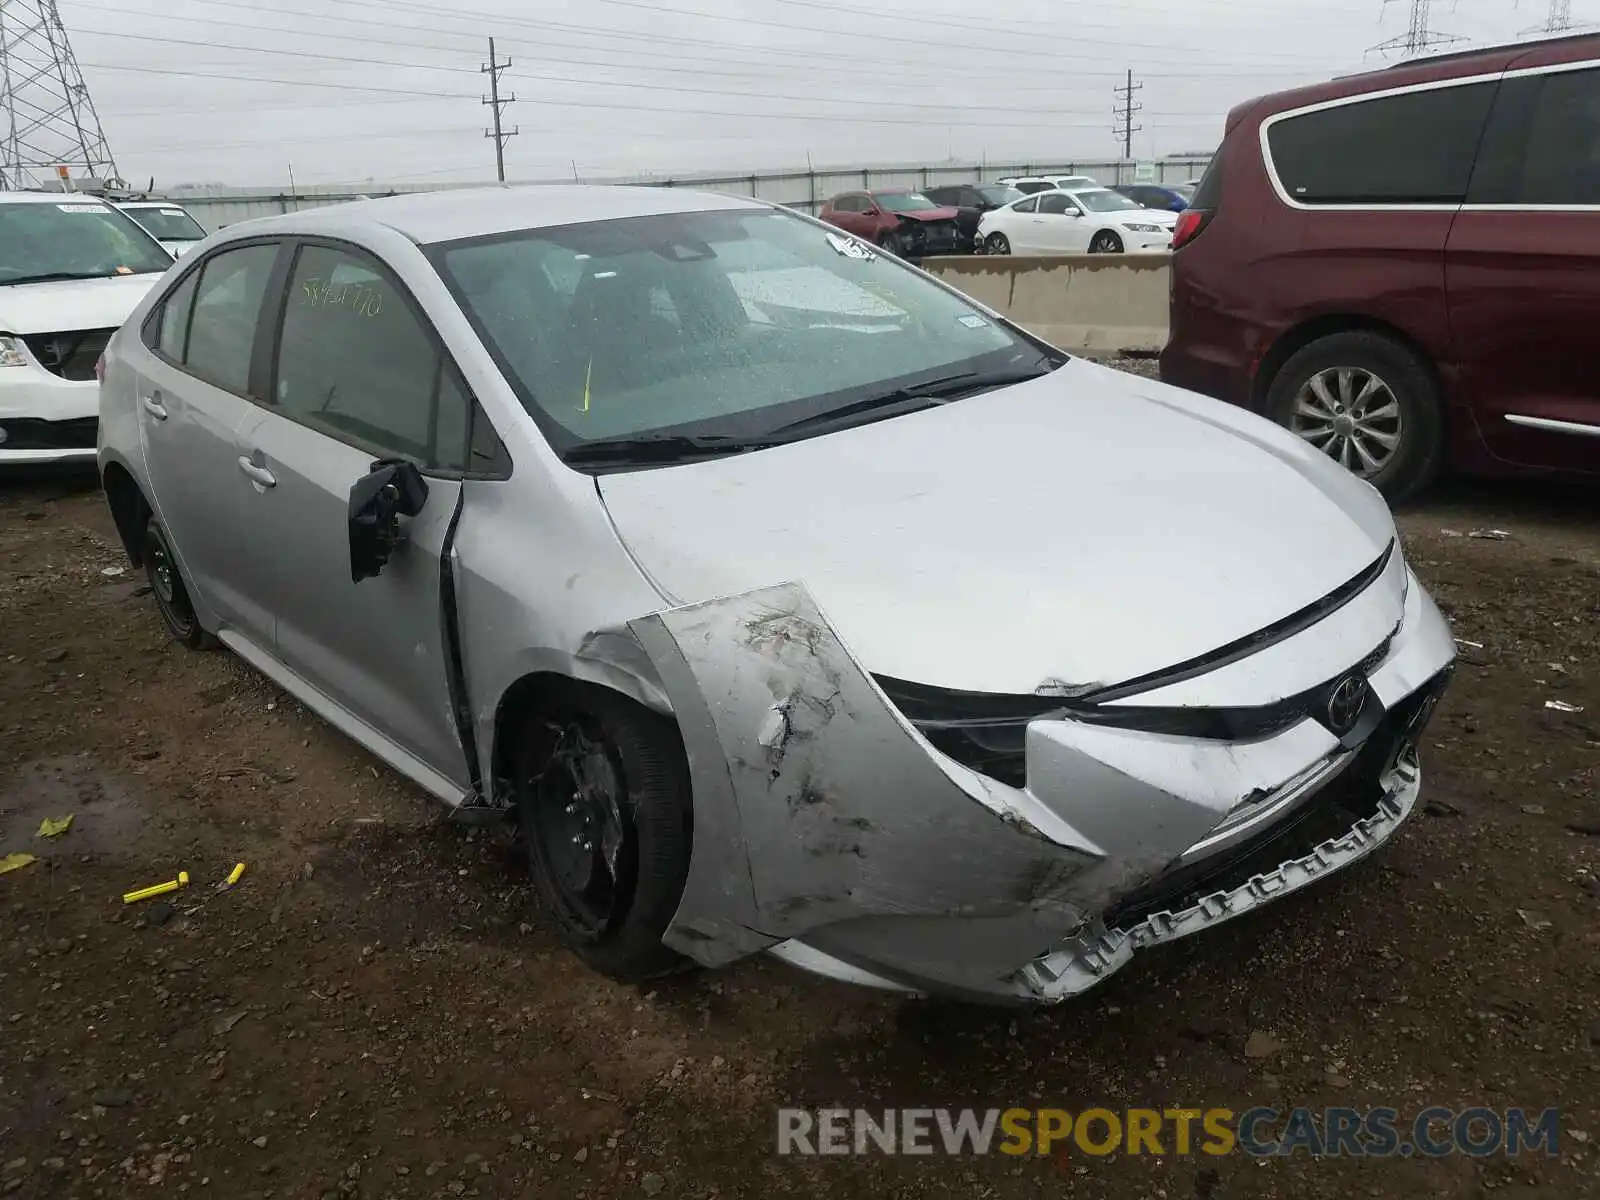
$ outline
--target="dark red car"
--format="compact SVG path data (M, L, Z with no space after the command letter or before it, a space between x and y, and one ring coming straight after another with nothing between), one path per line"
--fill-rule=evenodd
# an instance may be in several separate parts
M818 215L820 219L865 239L900 257L919 258L928 255L957 253L970 247L963 244L958 209L938 205L918 192L897 189L841 193L826 202Z
M1446 466L1475 473L1546 471L1600 472L1600 36L1591 34L1445 55L1250 101L1229 113L1224 141L1175 232L1170 341L1160 361L1163 380L1263 412L1366 478L1394 501L1417 491Z

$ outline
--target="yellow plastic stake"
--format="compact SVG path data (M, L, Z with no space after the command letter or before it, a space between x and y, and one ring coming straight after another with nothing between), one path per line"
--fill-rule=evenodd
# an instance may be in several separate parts
M226 881L227 886L231 887L237 883L244 873L246 868L245 864L241 862L237 864L230 873Z
M123 899L125 904L136 902L175 891L189 884L189 877L187 871L181 871L176 879L124 894Z

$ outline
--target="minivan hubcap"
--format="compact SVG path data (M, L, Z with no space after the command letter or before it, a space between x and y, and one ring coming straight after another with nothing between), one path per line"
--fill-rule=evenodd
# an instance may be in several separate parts
M1401 408L1391 388L1378 376L1361 368L1337 367L1321 370L1310 378L1295 397L1290 424L1290 430L1364 479L1378 474L1392 461L1399 447L1404 428Z

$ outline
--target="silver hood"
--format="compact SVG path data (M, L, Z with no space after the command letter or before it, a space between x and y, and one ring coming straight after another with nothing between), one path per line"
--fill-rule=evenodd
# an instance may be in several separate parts
M1393 520L1379 493L1278 427L1247 412L1076 359L1040 380L798 443L712 461L600 477L600 492L624 544L672 603L694 603L787 581L802 581L867 670L925 684L974 691L1030 694L1047 681L1075 686L1121 682L1198 656L1255 632L1323 597L1374 563L1394 536Z

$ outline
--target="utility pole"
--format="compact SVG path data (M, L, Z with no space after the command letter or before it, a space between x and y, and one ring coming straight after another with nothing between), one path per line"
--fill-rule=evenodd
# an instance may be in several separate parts
M1130 67L1127 73L1126 84L1114 89L1119 98L1113 110L1117 123L1112 131L1122 140L1124 160L1131 159L1132 135L1142 130L1142 125L1133 124L1134 116L1143 108L1142 104L1135 103L1134 96L1143 89L1144 84L1134 84L1133 73Z
M489 41L489 63L481 68L481 72L490 75L490 95L481 102L493 109L493 129L485 131L485 137L494 139L495 145L498 182L505 182L504 149L506 141L520 132L520 127L513 128L508 131L503 129L502 116L505 106L516 100L515 93L503 99L499 91L499 80L501 73L511 66L511 60L499 61L496 55L495 40L491 37Z
M87 177L121 185L105 135L65 32L55 0L0 0L0 188L25 188L60 177L71 168L80 168Z
M1556 33L1573 29L1573 23L1571 15L1571 0L1551 0L1547 21L1543 32Z
M1408 55L1416 55L1431 47L1464 40L1458 36L1434 31L1429 28L1429 14L1432 0L1409 0L1409 24L1407 32L1371 47L1368 52L1384 52L1400 49ZM1385 11L1392 0L1383 0Z

